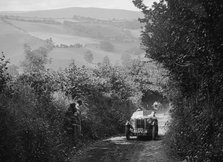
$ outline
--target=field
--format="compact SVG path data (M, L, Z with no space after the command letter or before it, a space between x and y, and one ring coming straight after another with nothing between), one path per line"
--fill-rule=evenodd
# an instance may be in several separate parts
M57 45L63 44L68 45L75 44L79 43L83 45L95 43L98 43L98 40L90 38L77 36L69 34L59 34L55 33L39 32L30 32L29 34L33 36L44 40L49 38L53 38L52 39L56 46Z
M49 54L49 58L53 59L52 60L51 64L48 65L48 67L53 69L56 70L61 67L68 67L68 66L73 60L78 65L85 65L86 63L83 56L85 52L85 50L81 49L70 48L66 49L60 48L57 48L53 49Z
M46 43L40 39L32 36L27 33L23 32L23 31L16 28L0 20L0 51L4 53L5 54L7 58L9 58L11 63L14 64L20 64L20 63L24 58L24 44L28 44L34 49L44 45Z
M88 8L74 7L70 7L72 8L67 8L48 10L35 11L25 12L0 12L0 14L1 14L5 15L6 13L9 15L15 15L25 17L30 17L37 18L35 17L48 18L71 18L75 15L81 16L84 17L88 17L92 18L108 20L115 19L126 19L128 20L137 19L142 16L143 15L139 12L135 11L123 10L117 9L113 9L93 8Z
M24 59L24 44L29 44L33 50L41 46L44 46L46 39L52 38L54 45L59 45L63 44L68 46L76 44L80 44L84 46L81 48L61 48L55 47L49 54L50 59L51 57L52 62L48 67L55 69L67 67L74 59L76 64L81 66L84 65L91 67L94 67L97 63L101 62L105 56L108 56L112 64L121 65L121 58L123 54L128 54L133 56L141 54L139 47L138 30L127 30L123 28L119 28L108 24L86 23L76 22L70 26L66 24L61 23L57 24L49 24L41 22L24 21L18 20L7 19L0 21L0 49L6 53L7 58L10 58L12 64L19 66L21 61ZM101 49L100 44L103 41L105 41L105 37L110 39L120 37L125 39L118 41L120 40L110 40L109 42L114 46L114 50L110 52ZM93 54L94 58L93 63L89 63L85 61L84 56L87 50L90 50ZM124 38L131 39L128 41L122 41L126 39Z
M116 65L120 65L121 63L121 55L116 53L108 52L101 51L94 48L79 48L81 49L73 48L54 48L49 54L49 58L51 58L51 64L48 65L48 67L57 70L55 69L67 67L73 61L79 66L85 65L86 66L90 67L94 67L98 64L96 63L102 62L104 57L107 56L109 57L111 63ZM93 56L94 58L92 63L88 63L84 58L85 53L88 51L89 49L93 54Z
M51 33L64 34L68 34L67 30L66 30L62 24L49 24L37 22L29 22L23 21L11 20L7 20L11 23L17 27L22 29L27 32L40 32Z

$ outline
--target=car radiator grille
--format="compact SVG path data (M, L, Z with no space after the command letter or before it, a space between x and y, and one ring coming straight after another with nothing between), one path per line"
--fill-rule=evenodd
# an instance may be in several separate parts
M145 120L143 119L137 119L136 122L136 128L145 128Z

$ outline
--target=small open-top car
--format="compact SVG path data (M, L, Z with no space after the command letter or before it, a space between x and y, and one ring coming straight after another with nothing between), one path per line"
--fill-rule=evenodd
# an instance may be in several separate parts
M153 113L149 115L144 115L142 110L137 110L139 111L134 112L129 122L128 120L125 125L125 134L128 141L130 138L130 136L137 136L138 138L144 136L145 136L153 140L155 140L158 136L158 121L154 114Z

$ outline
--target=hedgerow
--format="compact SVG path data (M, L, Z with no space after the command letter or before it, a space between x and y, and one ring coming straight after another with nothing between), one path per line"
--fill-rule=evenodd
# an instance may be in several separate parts
M222 21L223 7L223 3L216 0L209 1L209 0L190 1L176 0L162 0L158 3L154 3L153 7L149 8L144 4L142 0L134 0L134 4L141 9L145 17L139 20L145 25L142 32L142 43L144 46L148 57L152 58L163 66L168 72L169 82L166 86L166 94L172 103L172 107L171 111L172 119L169 130L165 140L170 152L181 157L183 159L188 156L196 158L200 161L223 161L223 154L222 150L223 146L223 129L222 125L223 121L223 111L222 107L223 103L222 97L223 93L223 77L222 73L223 61L223 57L222 53L223 49Z

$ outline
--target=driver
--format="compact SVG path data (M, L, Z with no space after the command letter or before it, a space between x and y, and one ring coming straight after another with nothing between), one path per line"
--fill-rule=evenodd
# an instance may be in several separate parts
M156 112L157 114L159 103L156 101L155 101L152 106L153 110L152 112L152 116L155 117Z

